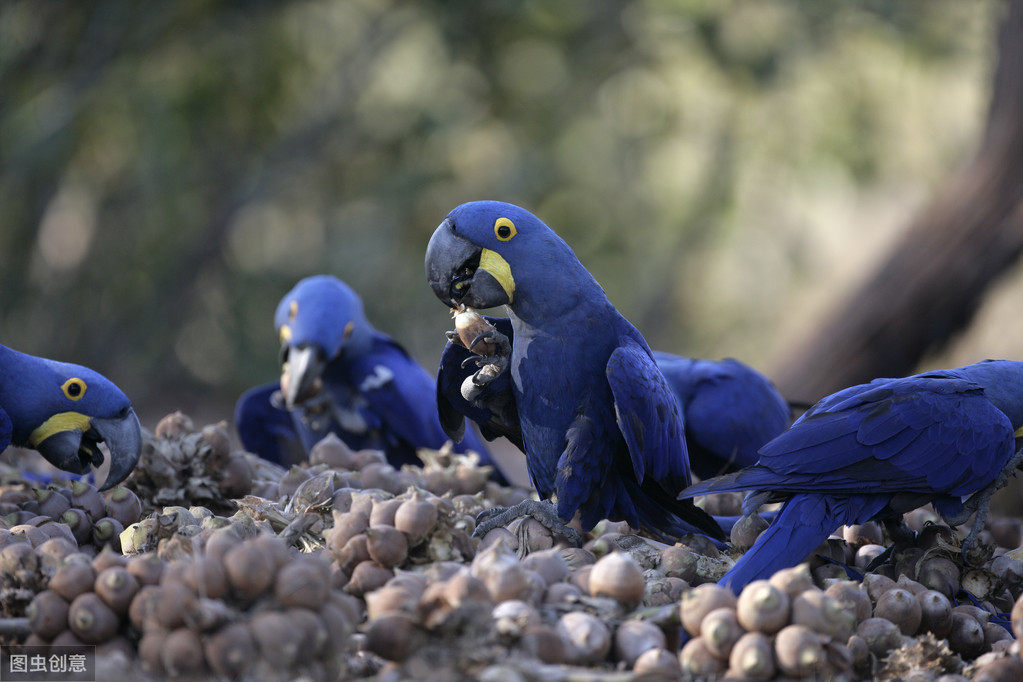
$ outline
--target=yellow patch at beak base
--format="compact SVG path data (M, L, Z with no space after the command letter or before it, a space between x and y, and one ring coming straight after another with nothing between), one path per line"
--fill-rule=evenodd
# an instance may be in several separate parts
M481 252L478 269L483 270L491 274L504 290L508 298L508 302L512 303L515 287L515 283L512 275L510 266L506 260L499 254L494 251L484 248Z
M68 431L76 431L83 433L91 428L91 418L78 412L64 412L53 415L31 433L29 437L29 442L34 449L47 438L57 433Z

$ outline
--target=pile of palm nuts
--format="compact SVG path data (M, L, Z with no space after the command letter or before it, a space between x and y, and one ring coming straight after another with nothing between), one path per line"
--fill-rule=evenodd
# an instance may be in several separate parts
M746 586L738 595L715 584L767 524L755 514L734 527L728 551L697 535L671 546L639 535L621 523L602 522L576 548L531 517L474 538L475 518L481 510L517 503L529 492L495 484L473 457L425 450L423 467L392 468L379 451L352 451L332 436L317 444L308 463L284 470L232 449L223 423L196 429L183 414L166 417L149 438L140 468L121 486L102 494L86 482L39 484L11 481L0 488L0 602L4 643L96 648L99 666L141 670L142 679L608 680L641 679L812 679L1023 680L1023 661L1011 627L1023 628L1023 524L1019 519L992 518L970 556L963 558L960 531L943 526L926 508L905 517L914 534L900 539L887 562L871 567L890 540L876 524L843 528L802 564ZM712 513L736 513L740 497L719 496L701 501Z

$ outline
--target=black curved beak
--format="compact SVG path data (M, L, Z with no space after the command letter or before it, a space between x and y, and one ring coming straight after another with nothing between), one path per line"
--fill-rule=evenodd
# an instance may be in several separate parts
M109 471L105 483L98 489L106 490L123 481L138 463L142 448L141 428L135 412L129 407L120 416L112 418L90 418L88 431L70 429L54 433L37 444L36 449L52 464L62 470L77 474L84 474L92 467L98 467L104 462L104 455L98 445L101 441L106 444L111 459Z
M100 490L106 490L122 482L132 471L138 463L142 448L142 440L140 424L135 412L129 407L128 412L117 418L107 419L93 418L92 423L92 430L98 434L100 440L105 443L110 454L111 460L107 477Z
M321 377L327 362L319 348L312 346L290 347L287 352L286 367L282 369L282 391L287 409L292 409L297 405L306 401L320 392L322 385Z
M445 219L434 232L427 247L425 261L427 281L435 294L442 302L453 308L463 305L475 308L488 308L500 306L510 302L510 296L504 285L490 271L480 267L484 249L454 233L454 225L450 219Z

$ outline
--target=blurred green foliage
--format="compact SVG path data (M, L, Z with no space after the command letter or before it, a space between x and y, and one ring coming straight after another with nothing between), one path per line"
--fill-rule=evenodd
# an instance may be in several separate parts
M737 355L765 367L792 330L813 322L812 309L894 235L906 215L967 155L984 121L998 4L992 0L841 1L837 0L652 0L618 3L551 0L472 2L358 0L248 1L5 0L0 6L0 341L23 351L89 364L119 382L149 419L175 407L225 417L241 389L277 376L273 311L281 295L304 275L333 272L361 292L374 325L398 338L428 367L434 366L451 322L424 283L422 259L429 235L451 207L474 198L503 199L530 208L559 232L654 347L701 356Z

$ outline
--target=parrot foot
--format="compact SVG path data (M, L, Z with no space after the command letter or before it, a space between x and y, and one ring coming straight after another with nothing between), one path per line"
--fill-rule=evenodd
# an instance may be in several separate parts
M473 537L482 537L495 528L505 526L515 519L525 516L530 516L538 521L552 532L565 538L576 546L581 546L582 538L579 532L569 527L558 517L556 509L552 503L546 501L526 500L511 507L485 510L477 516L477 524Z
M893 560L900 548L913 547L916 543L916 533L910 529L902 517L895 519L888 519L882 522L892 543L880 554L870 561L863 571L868 573Z
M1006 485L1018 466L1023 462L1023 449L1019 449L1006 464L995 481L985 488L971 496L964 504L961 512L951 519L946 519L950 525L959 525L965 522L972 514L976 515L970 531L963 542L961 550L962 558L966 565L971 566L978 563L972 555L977 538L983 529L990 510L990 500L995 492Z

